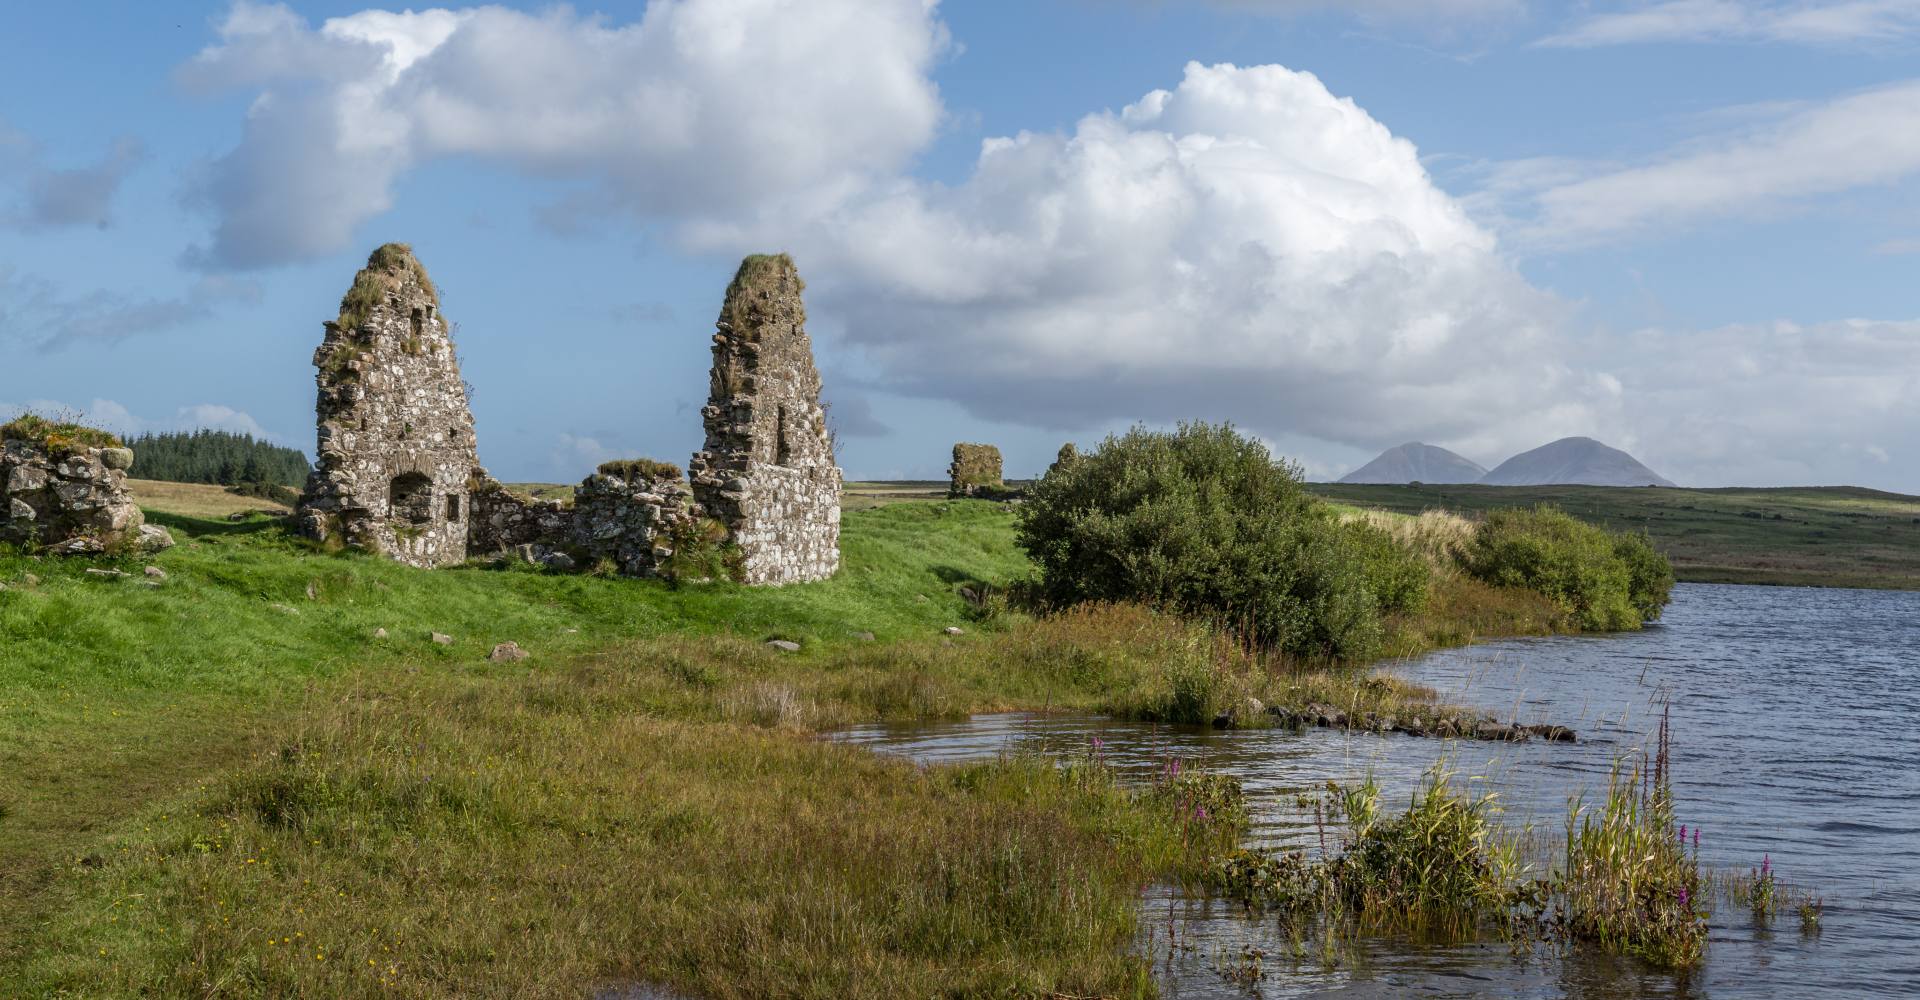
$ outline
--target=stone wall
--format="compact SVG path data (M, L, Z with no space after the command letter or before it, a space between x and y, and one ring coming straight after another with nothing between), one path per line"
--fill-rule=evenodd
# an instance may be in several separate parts
M388 244L375 250L342 301L338 319L325 323L326 337L313 357L317 370L318 459L296 516L299 529L321 541L337 535L345 544L377 552L416 567L456 564L466 559L471 513L470 481L478 467L474 426L449 329L428 274L404 244Z
M659 575L662 563L674 554L674 535L701 519L702 512L693 501L691 491L675 468L672 477L626 479L601 473L589 477L576 487L571 532L573 545L580 558L591 561L611 559L623 575L642 577Z
M612 561L623 575L639 577L660 576L663 562L674 554L674 536L700 521L702 513L676 468L671 475L621 477L598 472L576 486L572 504L518 497L490 479L476 485L469 548L475 555L510 553L525 560L560 567L591 565L603 559Z
M773 584L823 579L837 571L842 475L835 462L820 398L820 377L814 365L802 301L803 284L791 259L784 255L747 257L728 289L714 336L709 401L702 411L707 440L690 465L692 493L707 514L725 525L742 558L744 583Z
M121 447L62 448L37 441L15 438L0 442L0 542L42 546L58 554L96 553L123 547L153 550L174 544L166 529L147 525L126 484L126 471L133 465L133 452Z
M956 443L953 447L951 463L949 469L950 483L949 496L954 498L973 497L1004 490L1002 455L996 446L986 444Z
M559 500L539 500L518 496L482 473L470 487L471 511L469 521L468 550L475 557L520 550L530 561L536 561L568 544L572 534L573 512L570 506Z

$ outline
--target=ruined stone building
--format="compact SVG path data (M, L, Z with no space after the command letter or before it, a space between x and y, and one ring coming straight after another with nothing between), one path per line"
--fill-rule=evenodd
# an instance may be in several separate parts
M572 503L516 497L480 468L467 392L433 285L407 246L391 243L375 251L350 288L313 359L318 370L318 459L295 517L302 533L320 540L335 539L421 568L456 564L473 555L509 553L559 569L608 560L627 576L655 576L674 554L675 538L704 538L704 518L716 518L739 551L744 582L775 584L828 577L837 569L841 474L834 462L801 303L802 284L789 257L751 257L744 262L727 294L714 342L710 401L705 409L706 449L695 455L691 485L674 466L644 461L608 463L575 488Z
M949 474L950 478L949 497L956 498L988 496L1005 489L1002 456L998 448L991 444L956 443L953 448Z
M301 531L314 539L334 538L420 568L456 564L467 559L470 510L469 481L478 468L474 425L449 330L427 272L404 244L388 244L374 251L342 300L338 318L325 324L326 336L315 354L318 422L317 461L296 515Z
M774 584L823 579L837 571L842 475L836 463L820 399L821 380L814 364L802 298L804 286L790 257L781 255L747 257L728 288L714 335L709 401L702 411L706 434L705 447L694 455L689 470L694 496L707 515L724 523L743 557L745 583Z

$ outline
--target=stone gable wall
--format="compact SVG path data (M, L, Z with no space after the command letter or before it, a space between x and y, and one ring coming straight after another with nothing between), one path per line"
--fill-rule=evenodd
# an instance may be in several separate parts
M303 533L323 540L337 533L346 544L382 553L409 565L434 568L466 560L472 502L469 483L478 465L474 425L449 328L425 271L404 245L390 244L375 251L343 300L340 318L326 324L326 337L313 357L317 370L318 459L296 517Z
M779 255L747 257L728 290L714 334L709 401L702 411L707 440L689 466L693 496L708 515L725 524L742 557L745 583L776 584L823 579L837 571L842 475L835 461L820 399L821 383L805 328L803 284L790 258Z

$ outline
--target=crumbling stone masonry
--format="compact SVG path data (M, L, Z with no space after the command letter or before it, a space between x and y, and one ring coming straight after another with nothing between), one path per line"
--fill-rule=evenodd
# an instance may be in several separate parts
M1002 456L997 446L983 444L957 443L953 446L952 461L949 469L950 481L949 496L953 498L992 496L1004 491Z
M674 538L698 523L702 515L679 469L659 462L609 462L575 488L572 504L518 497L484 475L473 486L469 550L476 554L510 553L524 560L562 568L589 565L603 559L612 561L623 575L639 577L659 576L663 562L674 554Z
M147 524L126 485L126 471L132 467L134 454L107 435L82 428L69 428L89 434L93 443L68 443L46 433L46 422L29 417L8 425L0 435L0 542L42 546L57 554L86 554L124 548L152 551L172 546L174 540L164 528Z
M478 467L474 426L449 329L428 274L405 244L389 244L376 249L343 298L337 319L325 324L325 339L313 357L317 370L318 459L296 515L301 532L320 540L337 537L348 545L386 554L401 563L426 568L465 561L471 513L469 483Z
M694 455L689 469L694 497L709 516L725 524L743 560L744 583L777 584L823 579L837 571L842 474L836 463L819 398L821 385L805 329L804 286L790 257L783 255L746 257L727 291L714 336L710 397L702 412L706 433L705 448Z

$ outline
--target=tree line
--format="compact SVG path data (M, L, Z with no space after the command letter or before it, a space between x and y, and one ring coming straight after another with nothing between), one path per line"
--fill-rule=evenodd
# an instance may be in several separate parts
M302 451L258 440L249 434L203 429L189 432L148 433L127 441L136 456L133 474L140 478L175 482L229 485L248 483L268 483L298 488L304 485L311 464Z

